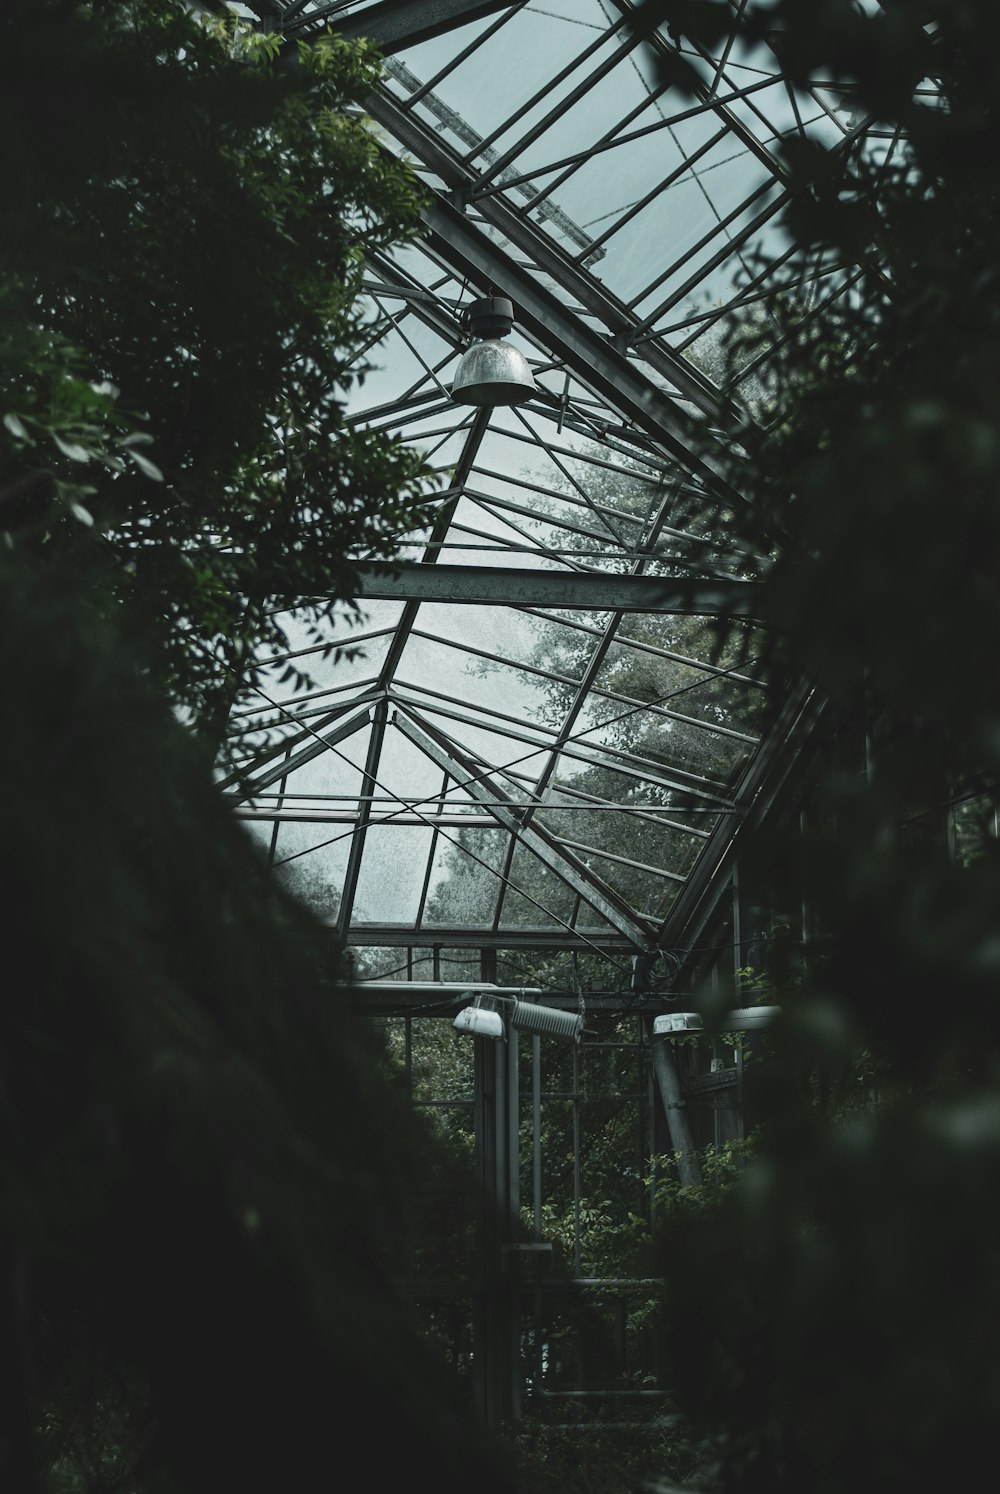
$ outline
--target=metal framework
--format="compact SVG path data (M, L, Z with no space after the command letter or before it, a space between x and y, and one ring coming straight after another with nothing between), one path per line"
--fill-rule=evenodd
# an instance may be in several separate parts
M327 644L361 655L332 669L315 642L295 651L316 687L280 699L285 729L244 766L240 814L267 825L272 858L327 886L341 933L357 945L389 924L418 948L437 944L446 901L461 887L463 943L532 927L544 943L626 930L635 948L683 949L685 929L705 926L696 893L717 879L758 780L785 736L781 724L762 721L750 639L739 656L717 657L712 619L721 613L753 621L753 591L725 526L698 524L700 499L723 514L744 502L694 435L694 416L719 411L717 342L729 316L766 290L770 271L797 256L775 224L787 190L774 144L789 133L808 134L839 150L859 149L865 133L842 89L790 90L769 53L747 58L728 45L701 59L702 97L677 107L629 25L629 0L576 3L292 3L267 3L261 19L293 39L327 28L373 40L387 54L386 81L369 103L385 147L408 156L426 185L425 235L419 245L372 261L367 288L382 331L372 398L349 413L421 447L442 477L437 520L428 534L401 537L398 566L356 561L367 625L355 641L347 624ZM472 412L449 399L463 304L494 287L510 297L539 392L526 407ZM802 304L849 284L849 268L800 259ZM418 713L432 728L445 764L434 779L403 725ZM608 916L607 892L629 913Z
M222 789L355 953L359 978L393 980L409 1066L416 1019L453 1012L453 999L433 1002L420 982L521 980L557 957L575 962L573 982L555 976L547 999L565 1006L583 1001L635 1024L636 1099L647 1152L677 1147L642 1011L650 986L635 975L658 964L673 992L709 957L729 980L756 936L739 880L742 843L789 798L823 707L805 691L768 719L755 673L754 590L725 518L748 500L722 474L732 469L722 433L714 450L695 438L696 418L721 414L719 342L731 318L762 300L779 269L807 315L820 301L849 292L855 266L818 259L789 240L780 215L790 192L776 147L793 135L882 162L897 144L857 115L846 84L792 88L764 44L751 53L724 36L712 52L684 51L701 81L693 101L661 83L654 55L675 45L666 35L644 44L630 28L633 0L340 0L250 0L263 25L295 41L325 29L372 40L387 57L384 80L368 106L384 148L409 159L427 191L420 243L370 259L366 289L380 340L368 353L375 366L347 415L420 447L441 481L430 530L399 537L398 564L355 557L363 624L348 615L319 642L305 630L293 656L313 683L290 694L277 659L267 699L232 722L242 741L279 705L280 725ZM541 1243L541 1059L537 1036L519 1065L516 1038L505 1050L478 1051L467 1101L483 1175L502 1215L519 1209L518 1115L530 1115L534 1241ZM467 302L495 291L515 302L515 342L531 364L538 392L525 406L471 410L449 398ZM476 1306L478 1399L493 1421L517 1415L525 1385L515 1349L518 1315L540 1287L509 1276ZM739 1098L739 1067L687 1075L687 1092L710 1098L714 1121ZM729 412L720 432L755 420L753 381L766 350L743 372L744 409ZM538 1309L533 1320L534 1393L545 1398ZM578 1154L582 1082L576 1060L569 1091ZM738 633L720 653L715 618L736 618ZM506 1244L484 1221L492 1270Z

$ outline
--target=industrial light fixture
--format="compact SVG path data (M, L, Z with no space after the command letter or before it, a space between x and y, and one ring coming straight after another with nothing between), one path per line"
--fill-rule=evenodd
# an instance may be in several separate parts
M508 1022L513 1029L580 1042L583 1031L583 1015L509 997L478 992L472 1005L462 1009L454 1020L453 1026L456 1030L496 1040L506 1037L504 1021L497 1007L502 1006Z
M718 1025L722 1032L744 1032L768 1027L780 1013L781 1007L777 1005L762 1005L754 1007L735 1009L727 1012ZM673 1012L656 1017L653 1024L654 1035L677 1035L688 1032L704 1030L705 1024L701 1014L696 1012Z
M493 295L473 301L463 312L462 324L477 340L463 353L457 368L451 393L456 402L478 406L513 406L525 403L536 391L535 382L526 360L518 350L503 340L513 327L513 305L509 299Z
M457 1030L500 1041L506 1035L502 1018L498 1012L470 1005L459 1012L453 1024Z
M456 1030L471 1033L476 1036L502 1041L506 1035L504 1023L500 1013L496 1010L497 998L489 993L477 991L472 1005L462 1009L452 1023Z

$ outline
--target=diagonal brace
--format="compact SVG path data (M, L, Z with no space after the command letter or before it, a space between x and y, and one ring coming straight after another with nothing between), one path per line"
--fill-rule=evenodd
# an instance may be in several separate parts
M540 828L523 824L519 805L482 772L480 766L426 722L419 724L401 711L392 717L396 727L426 755L458 782L502 827L510 832L550 870L639 949L648 948L653 927L637 917L623 900L578 858Z

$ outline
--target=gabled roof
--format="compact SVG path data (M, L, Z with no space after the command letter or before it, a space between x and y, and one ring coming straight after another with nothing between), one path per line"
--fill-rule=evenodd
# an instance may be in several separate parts
M364 621L301 647L316 684L294 695L280 687L285 723L269 751L246 765L253 781L238 810L269 836L275 864L296 864L345 937L358 944L552 944L609 951L684 944L718 894L739 838L777 797L817 708L806 691L769 719L754 670L753 589L725 520L746 500L730 480L726 434L705 442L703 417L719 416L719 339L732 317L758 301L779 269L808 309L849 286L852 268L800 252L781 224L788 190L778 144L805 135L832 150L892 151L872 121L859 118L844 85L792 89L769 50L724 37L712 52L683 49L699 80L693 95L666 86L655 55L676 47L666 36L645 43L631 30L632 0L295 2L273 23L292 38L326 27L373 39L387 55L385 79L369 108L385 149L407 156L428 192L421 242L370 260L365 291L386 328L349 414L419 445L441 478L435 522L428 532L400 537L398 570L358 560ZM471 300L495 291L515 303L514 342L530 362L538 393L523 406L474 409L451 400L450 385L465 342L460 313ZM740 615L740 643L719 654L714 616ZM742 419L754 420L753 363L741 383ZM322 648L360 650L334 664Z

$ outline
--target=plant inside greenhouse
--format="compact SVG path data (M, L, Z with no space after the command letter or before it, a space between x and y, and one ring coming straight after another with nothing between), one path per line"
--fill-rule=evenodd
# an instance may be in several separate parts
M1000 423L1000 15L979 0L11 0L0 15L0 134L7 186L0 247L0 644L7 684L0 1226L0 1488L21 1494L188 1494L423 1485L493 1494L816 1494L952 1487L991 1467L998 1400L1000 1109L1000 674Z

